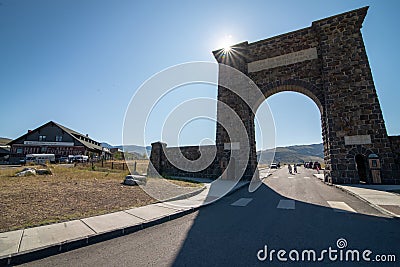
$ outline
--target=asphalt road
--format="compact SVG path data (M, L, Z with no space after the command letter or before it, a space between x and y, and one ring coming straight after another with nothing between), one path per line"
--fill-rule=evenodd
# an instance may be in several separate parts
M286 167L274 172L256 192L250 193L244 188L192 214L128 235L25 264L24 266L259 266L400 266L400 220L387 217L358 199L336 188L323 183L311 175L314 171L300 168L298 174L288 175ZM389 255L395 255L397 261L383 263L375 260L393 257ZM357 252L359 256L359 261L353 260L352 255L357 259ZM364 261L363 256L371 261ZM313 250L316 256L314 262Z

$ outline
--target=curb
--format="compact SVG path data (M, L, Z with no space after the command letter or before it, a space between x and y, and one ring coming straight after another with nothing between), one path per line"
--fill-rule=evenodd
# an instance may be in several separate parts
M182 194L165 200L163 200L157 203L161 203L171 201L180 200L188 198L196 195L200 193L206 189L206 186L203 186L203 187L199 189L192 192Z
M0 258L0 266L17 265L25 263L72 250L94 244L104 241L123 236L124 235L133 233L165 222L171 220L179 218L193 212L198 208L192 208L187 210L181 211L174 214L159 218L155 220L132 226L110 230L112 231L92 235L81 238L65 241L60 243L26 251L25 252L13 254Z
M314 175L312 175L323 183L329 186L332 186L348 194L353 196L362 201L368 204L368 205L384 214L390 216L395 219L400 219L397 214L395 214L371 202L357 194L354 193L342 187L332 183L328 183L320 179Z
M4 266L17 265L40 259L72 250L94 244L129 234L169 221L179 218L192 213L198 210L202 207L207 206L216 202L216 201L204 205L181 211L168 216L162 217L136 225L112 230L108 232L95 234L81 238L65 241L60 243L47 246L18 253L11 254L7 256L0 257L0 266ZM234 188L224 196L230 195L249 184L249 181L243 184ZM206 188L205 186L199 190L179 196L177 197L181 198L185 195L193 194L196 195ZM184 198L190 197L189 195Z
M334 184L331 185L341 190L346 193L355 197L362 201L363 201L372 207L386 215L390 216L397 219L400 219L397 215L383 208L376 204L372 203L366 199L357 194L354 193L340 186L338 186Z
M262 180L262 181L266 179L270 176L272 175L272 173L268 173L267 176L266 176L260 179Z

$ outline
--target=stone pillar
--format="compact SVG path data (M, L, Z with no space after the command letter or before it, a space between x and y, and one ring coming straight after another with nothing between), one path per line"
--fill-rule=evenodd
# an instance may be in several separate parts
M242 178L248 180L252 178L257 166L257 161L255 139L254 114L249 106L237 95L231 91L219 85L218 90L218 100L226 104L234 110L241 120L246 129L248 140L242 141L240 142L249 142L250 152L249 157L245 159L238 158L239 161L245 161L246 169ZM227 65L238 70L246 75L247 75L247 49L248 43L244 42L239 44L232 46L230 51L224 51L224 49L214 51L214 56L219 63ZM235 142L230 140L227 131L217 122L216 131L217 161L217 166L220 166L223 158L230 158L231 152L224 149L224 144ZM217 116L219 122L225 120L223 112L220 106L217 106ZM219 74L219 80L226 79L231 79L231 77L221 77L225 74L220 71ZM249 88L239 88L245 92ZM220 169L221 174L223 170Z
M150 161L149 163L147 172L148 176L157 176L162 174L164 170L163 169L164 164L165 166L165 162L166 158L164 154L164 149L166 148L166 144L162 142L156 142L151 144L152 148L151 150Z
M361 29L368 7L367 7L314 22L311 27L317 32L319 39L318 49L320 50L322 65L323 89L326 93L325 109L326 113L326 131L325 135L327 147L327 153L331 156L328 160L330 167L327 171L332 178L332 183L358 183L359 179L356 168L355 160L348 154L352 149L361 146L378 155L382 163L382 169L388 171L382 171L382 182L388 182L391 178L390 170L395 167L384 122L363 41Z

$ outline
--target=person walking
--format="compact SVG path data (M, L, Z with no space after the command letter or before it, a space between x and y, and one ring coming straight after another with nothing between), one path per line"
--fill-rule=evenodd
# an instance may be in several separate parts
M288 164L288 168L289 174L292 174L292 168L290 164Z
M296 172L297 174L297 165L295 163L293 169L295 174Z

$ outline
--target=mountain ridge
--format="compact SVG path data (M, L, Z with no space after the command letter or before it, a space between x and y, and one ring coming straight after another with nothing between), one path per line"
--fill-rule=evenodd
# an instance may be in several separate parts
M323 149L323 143L318 144L302 145L296 145L284 147L277 147L274 154L274 149L268 149L257 152L257 158L259 163L264 164L268 164L272 162L291 163L301 163L305 162L314 161L323 162L323 156L324 158Z
M11 141L12 141L12 139L4 137L0 137L0 145L5 145Z
M323 143L318 144L300 145L295 145L283 147L277 147L275 150L275 154L273 149L268 149L261 151L257 151L257 159L260 164L270 164L271 162L292 163L301 163L305 162L314 161L323 162ZM145 154L149 156L151 152L151 146L125 145L121 145L113 146L107 143L103 142L102 146L109 148L118 148L126 152L133 153L141 158Z

